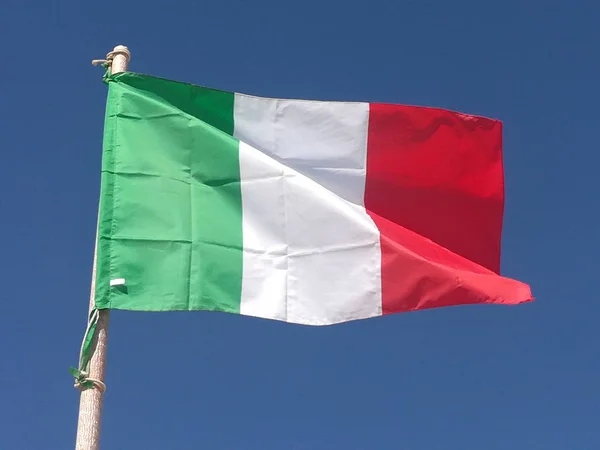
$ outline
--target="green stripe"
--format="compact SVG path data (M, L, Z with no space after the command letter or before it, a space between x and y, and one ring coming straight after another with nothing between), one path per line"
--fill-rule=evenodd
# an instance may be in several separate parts
M232 137L234 94L126 72L110 78L104 138L96 287L96 305L101 308L154 311L179 310L213 310L239 313L242 276L242 212L238 141ZM109 281L118 278L126 278L125 286L109 287Z

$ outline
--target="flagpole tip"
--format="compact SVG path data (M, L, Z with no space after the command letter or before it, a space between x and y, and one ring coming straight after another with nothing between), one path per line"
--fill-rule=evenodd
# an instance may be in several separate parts
M122 45L118 45L114 47L113 51L108 54L107 57L112 60L111 69L111 73L114 74L125 72L127 71L128 64L131 58L131 54L129 50L126 46Z
M122 45L118 45L116 46L115 46L112 52L114 54L120 54L124 55L129 61L131 58L131 54L127 46Z
M106 59L93 60L91 65L102 65L105 67L109 67L112 74L115 74L127 71L127 67L129 62L131 58L131 54L127 46L121 45L116 45L112 51L107 54Z

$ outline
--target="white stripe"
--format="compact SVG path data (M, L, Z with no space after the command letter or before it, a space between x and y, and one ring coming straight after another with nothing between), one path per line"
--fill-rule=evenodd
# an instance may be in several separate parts
M240 163L243 212L243 235L244 247L241 313L303 324L324 325L381 315L381 255L378 230L364 208L364 192L366 168L366 152L369 105L365 103L315 102L297 100L279 100L235 95L235 135L240 141Z

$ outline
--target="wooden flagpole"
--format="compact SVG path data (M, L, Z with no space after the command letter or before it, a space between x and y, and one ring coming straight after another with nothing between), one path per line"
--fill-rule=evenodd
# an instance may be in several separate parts
M99 316L92 344L88 378L98 380L103 384L96 384L91 388L83 388L81 392L76 443L76 450L99 450L100 441L101 417L103 403L106 356L108 337L109 310L99 310ZM102 62L108 64L108 70L113 74L127 71L130 53L127 47L120 45L115 47L113 51L108 54L106 61L94 61L93 63ZM97 238L94 254L89 311L93 310L95 303L95 288L97 245Z

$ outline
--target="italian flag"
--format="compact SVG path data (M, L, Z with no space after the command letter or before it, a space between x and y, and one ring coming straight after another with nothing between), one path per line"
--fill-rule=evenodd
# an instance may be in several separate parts
M395 313L462 304L516 304L532 300L529 285L499 275L504 198L501 123L495 120L434 108L371 103L273 99L227 92L131 73L107 77L109 88L104 136L96 279L96 308L151 311L192 310L221 311L308 325L326 325Z

